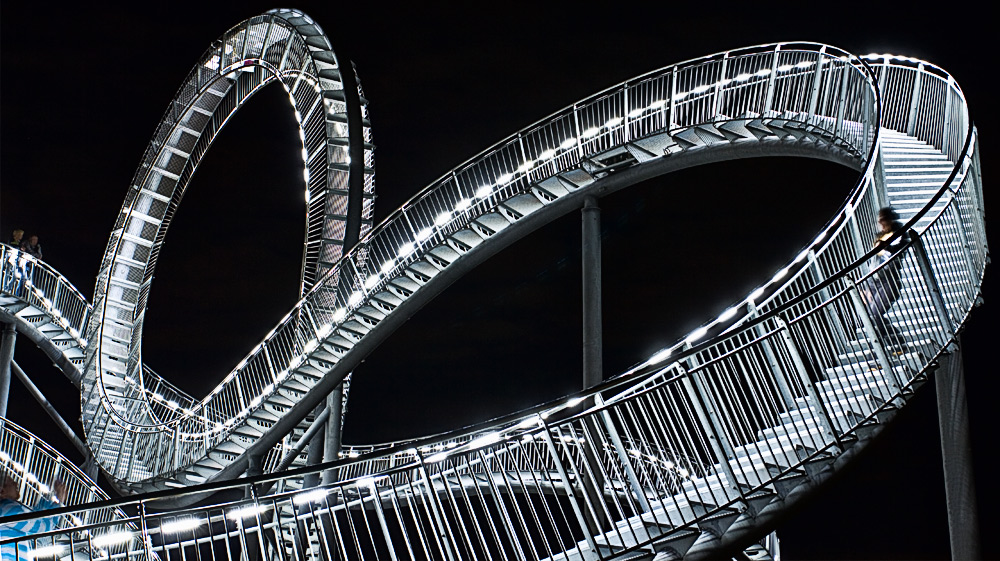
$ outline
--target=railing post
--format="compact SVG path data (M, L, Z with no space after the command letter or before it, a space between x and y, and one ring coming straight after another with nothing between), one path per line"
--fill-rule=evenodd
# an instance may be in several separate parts
M862 323L864 332L870 341L872 349L876 356L877 361L885 374L886 380L894 394L900 393L902 385L898 379L895 371L892 367L884 347L878 336L876 329L854 281L849 277L845 277L848 284L848 289L855 311Z
M888 57L882 57L881 71L878 77L878 83L879 91L883 92L887 91L886 86L886 82L888 79L888 75L891 67L888 62L889 61Z
M865 254L864 246L865 246L860 233L860 228L857 222L856 209L855 205L849 202L846 206L846 214L848 223L855 246L855 254L851 257L855 260Z
M843 323L832 306L828 305L824 307L824 314L828 325L829 325L832 333L835 329L837 335L845 342L849 340L848 334L845 331ZM825 280L819 266L815 251L810 249L807 255L808 266L816 284L822 283ZM825 302L830 302L832 299L828 285L819 290L819 297Z
M598 393L595 397L595 402L601 409L601 418L615 449L616 454L624 469L630 486L643 513L651 512L651 507L635 472L632 466L626 449L614 424L611 416L606 407L602 396Z
M726 79L727 65L729 57L729 52L727 51L723 56L719 78L716 82L714 94L715 99L714 108L712 119L717 121L720 116L722 109L722 98L723 88L722 84Z
M808 113L810 120L815 116L817 108L820 90L820 86L822 79L822 69L825 58L826 45L822 46L817 54L816 63L813 80L813 89L810 98Z
M434 519L437 532L437 538L440 543L442 548L450 561L458 561L449 529L446 525L441 509L442 508L432 481L427 473L423 458L419 451L415 451L418 464L418 470L423 481L427 494L426 500L429 505ZM442 478L443 483L447 484L446 480Z
M786 410L790 410L794 409L794 398L783 376L780 375L781 370L780 366L774 354L769 341L764 338L765 332L765 328L763 324L759 323L753 327L755 336L761 340L761 344L766 360L774 375L775 382ZM758 312L755 304L752 300L748 302L748 312L752 318L757 318Z
M776 44L772 60L772 63L768 77L768 81L764 105L763 104L762 118L767 111L771 110L775 88L776 76L780 51L781 46Z
M178 468L179 460L179 427L175 427L173 431L172 445L171 464L173 470L176 470Z
M841 137L842 127L846 110L846 97L847 85L849 76L848 71L848 66L846 62L841 65L842 75L838 97L837 119L834 131L835 136Z
M140 501L137 506L138 510L141 536L141 540L145 549L147 554L155 558L152 553L153 551L153 544L148 529L148 525L146 515L145 502Z
M907 123L907 135L914 136L916 124L917 111L920 99L924 65L923 63L919 63L915 72L916 76L909 109Z
M551 435L550 428L543 418L539 417L543 429L542 433L551 457L560 477L564 483L568 499L583 533L589 547L591 551L596 553L598 551L594 535L580 506L580 501L575 489L571 484L567 470L559 454Z
M628 84L626 83L622 85L623 93L623 115L622 119L623 125L623 142L628 142L631 138L630 130L629 105L629 95Z
M675 65L671 71L669 106L669 113L667 129L668 133L679 127L678 126L675 117L676 113L677 76L678 69Z
M949 143L949 139L951 120L950 116L952 107L952 89L954 82L953 78L949 74L945 89L945 95L946 99L944 115L944 119L941 144L940 148L943 153L952 158Z
M578 158L577 163L584 159L582 131L579 120L579 109L575 103L572 110L574 121L573 119L574 128L574 132L576 140L576 149Z
M397 557L381 502L381 498L375 482L373 481L367 486L370 493L374 504L374 509L376 513L386 546L392 561L399 561ZM360 486L359 488L359 496L360 494ZM362 508L363 506L363 498L362 500Z
M688 361L690 369L680 365L682 383L709 441L714 453L718 459L723 472L727 477L729 486L737 496L742 496L738 481L729 460L735 458L734 450L725 435L713 402L702 384L699 373L690 372L698 366L696 360L693 356ZM684 346L690 349L690 343Z
M52 310L61 314L59 303L59 299L60 289L62 284L59 280L58 276L53 275L52 279L55 285L52 293L50 297L50 301L52 302Z
M884 160L881 148L875 153L876 161L871 179L874 183L874 187L876 191L876 195L878 199L879 208L885 207L890 205L888 198L887 189L885 183L885 171Z
M957 194L953 193L949 206L955 217L956 229L962 249L961 252L968 268L970 274L974 275L977 269L972 255L973 251L964 226ZM911 239L916 235L911 232Z
M864 100L864 111L862 132L864 136L863 140L864 144L863 156L867 157L875 135L874 132L879 127L879 123L873 123L873 92L870 96L868 90L863 94Z
M948 310L929 260L921 237L911 230L910 234L914 255L924 278L927 283L933 305L938 319L941 325L945 339L942 343L947 343L954 333L954 327Z
M834 429L833 424L822 398L809 374L804 361L793 339L788 323L782 317L776 317L776 321L795 370L803 386L806 390L807 398L813 411L813 417L817 419L825 434L824 442L828 442L835 445L837 454L843 450L839 437Z

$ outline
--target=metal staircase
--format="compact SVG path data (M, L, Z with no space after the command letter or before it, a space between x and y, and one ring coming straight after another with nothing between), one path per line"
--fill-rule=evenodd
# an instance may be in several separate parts
M116 547L118 556L261 555L278 558L500 559L693 559L745 548L768 531L771 520L850 459L936 369L953 367L954 336L975 304L987 257L976 137L960 89L942 69L909 58L870 54L866 61L829 46L806 43L769 45L731 51L667 67L590 97L500 142L424 189L311 282L304 276L302 300L214 391L200 401L183 394L141 363L141 322L156 252L188 176L220 125L269 75L246 61L263 61L277 16L291 22L306 48L322 52L318 28L298 12L252 19L224 35L192 72L195 95L182 88L151 145L109 243L93 308L55 270L3 247L3 315L48 352L64 356L63 371L82 384L87 437L106 473L125 491L178 490L66 509L69 513L121 505L139 529ZM713 161L766 155L805 155L855 166L862 174L842 210L773 279L688 336L593 390L463 431L410 442L343 450L343 461L303 469L304 455L284 456L309 425L314 407L402 321L471 268L552 219L579 208L586 194L614 192L659 174ZM871 317L863 303L876 214L886 203L894 206L918 235L898 256L902 295L886 318ZM215 119L221 105L202 106L222 80L248 83L197 151L171 141L192 134L191 119ZM208 493L225 498L217 504L153 513L164 500L193 502ZM307 57L296 59L296 87L309 74L333 80L330 69L304 70ZM894 348L878 328L889 320L905 337L905 348ZM363 120L365 192L371 193L370 134ZM221 60L263 33L258 54ZM347 99L317 81L312 102ZM328 485L302 491L303 475L320 471ZM232 482L254 461L261 461L264 474ZM169 163L179 152L195 161L175 170ZM51 534L58 544L80 528L64 528ZM307 147L303 159L309 184L314 153ZM334 110L323 126L350 120ZM349 135L342 131L327 143L343 147ZM129 546L139 534L146 548Z

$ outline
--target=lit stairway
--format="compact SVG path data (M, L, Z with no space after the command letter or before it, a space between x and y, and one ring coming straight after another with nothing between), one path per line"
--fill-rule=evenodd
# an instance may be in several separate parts
M615 559L664 561L713 552L730 528L738 531L751 524L754 518L770 510L778 510L786 497L828 476L838 456L872 437L894 414L903 401L887 401L901 390L904 401L927 380L932 371L916 372L925 362L919 349L936 348L943 342L930 340L924 318L901 315L891 310L887 315L906 340L908 350L896 353L898 360L889 372L883 369L862 328L838 356L838 365L826 368L823 379L816 384L831 423L841 432L851 431L855 434L834 444L811 412L809 398L796 398L796 408L784 412L775 426L758 431L758 442L736 448L729 464L740 489L753 491L748 502L733 504L726 470L716 463L705 476L689 478L675 496L647 496L654 510L618 523L615 528L594 540L602 555L609 556L644 543L649 544ZM895 131L883 130L889 202L906 221L922 208L945 181L954 167L936 148ZM921 274L913 260L906 260L901 273L903 289L900 302L905 302L913 279ZM596 559L588 542L582 540L568 558L581 560ZM960 282L939 282L945 297L965 288ZM962 259L963 248L956 246L950 252L936 251L941 259ZM930 220L921 220L916 227L920 233ZM689 520L711 513L691 527ZM760 484L777 476L776 480L760 489ZM939 201L935 208L940 210L947 201Z

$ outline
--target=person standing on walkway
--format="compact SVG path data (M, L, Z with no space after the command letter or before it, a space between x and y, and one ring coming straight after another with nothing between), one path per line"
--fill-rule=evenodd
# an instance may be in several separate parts
M905 338L890 321L887 314L901 294L901 279L902 259L895 256L911 241L906 233L892 239L903 227L898 214L890 207L883 207L878 214L879 232L874 242L874 247L879 250L875 257L875 271L866 282L863 290L869 314L888 347L897 352L906 352Z
M38 235L31 235L27 241L22 241L20 248L22 250L38 259L42 259L42 250L40 245Z

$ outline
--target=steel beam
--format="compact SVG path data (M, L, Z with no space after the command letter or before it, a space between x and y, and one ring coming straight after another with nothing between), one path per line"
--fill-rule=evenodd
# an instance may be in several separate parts
M960 348L942 358L942 368L934 375L936 393L947 508L952 559L965 559L972 560L981 558L977 508L969 430L968 406L966 396L963 362Z

